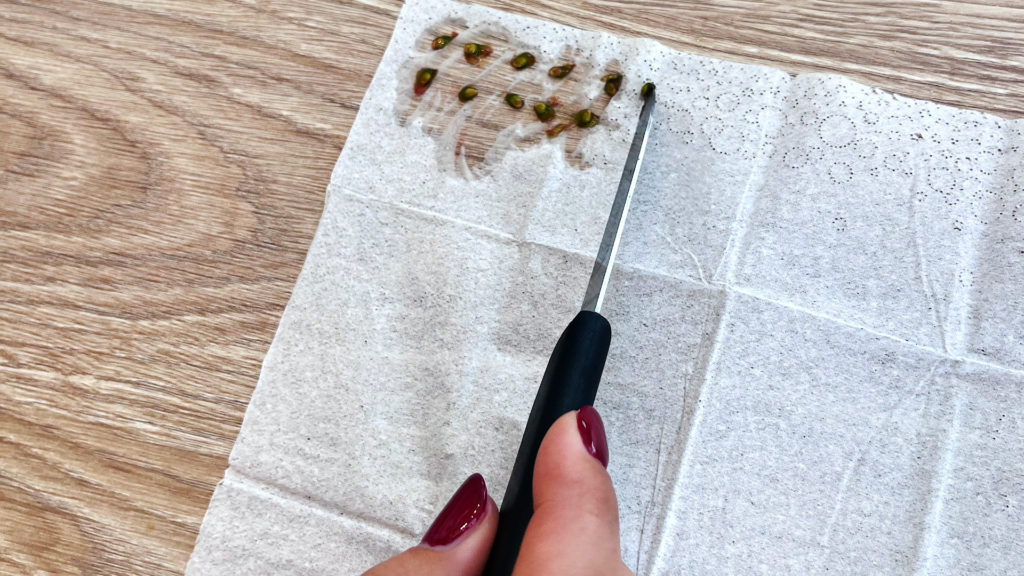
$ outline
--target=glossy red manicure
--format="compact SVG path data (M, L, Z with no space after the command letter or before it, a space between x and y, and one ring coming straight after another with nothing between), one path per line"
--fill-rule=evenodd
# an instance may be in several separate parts
M485 482L481 474L472 474L462 485L450 499L423 537L422 543L434 547L445 546L452 543L475 526L486 514L488 506L488 495Z
M602 466L607 467L609 459L609 451L603 422L598 412L591 406L584 406L577 413L577 419L578 429L584 446L592 456L601 462Z

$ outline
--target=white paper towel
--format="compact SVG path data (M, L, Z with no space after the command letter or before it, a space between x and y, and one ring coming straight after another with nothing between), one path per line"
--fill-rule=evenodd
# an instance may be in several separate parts
M620 497L624 561L640 574L1018 574L1024 565L1024 321L1024 124L891 95L835 76L801 75L687 55L648 41L630 41L441 0L409 0L332 175L322 221L269 353L223 480L214 494L187 571L191 574L353 574L415 543L454 489L470 472L482 472L499 503L531 403L552 346L581 300L638 112L640 82L656 81L660 106L605 309L614 329L612 348L597 404L608 427L612 475ZM434 60L451 67L459 57L422 51L424 33L452 25L464 30L455 45L476 33L507 34L548 62L569 53L593 74L613 64L627 80L574 151L562 151L572 137L536 138L540 123L524 121L503 131L482 165L459 156L458 130L503 113L485 100L463 107L408 109L413 70ZM585 87L574 104L599 98ZM542 82L539 97L558 89Z

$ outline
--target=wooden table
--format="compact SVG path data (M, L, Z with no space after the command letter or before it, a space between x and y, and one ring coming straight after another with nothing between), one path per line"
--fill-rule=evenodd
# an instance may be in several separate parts
M397 0L322 1L68 0L0 3L0 573L162 574L182 572L214 485L220 478L263 358L316 227L329 175L401 7ZM522 0L505 9L582 27L656 38L672 47L728 59L774 65L790 71L831 71L904 94L1014 117L1024 116L1024 11L1011 0L888 2L697 0L587 1Z

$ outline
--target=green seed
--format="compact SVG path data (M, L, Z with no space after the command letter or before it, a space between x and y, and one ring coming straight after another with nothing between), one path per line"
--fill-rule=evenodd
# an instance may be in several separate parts
M565 65L555 66L549 69L548 74L550 77L562 79L569 75L575 66L572 64L563 64Z
M416 74L414 88L414 93L418 96L423 94L429 87L437 73L437 69L427 68L421 68Z
M593 113L587 108L576 113L573 118L576 125L581 128L590 128L597 125L599 122L599 116Z
M477 64L481 58L488 56L492 53L492 48L487 45L476 43L467 43L464 47L464 54L466 61L472 64Z
M461 102L467 102L475 98L478 94L478 89L471 85L467 85L460 90L458 97Z
M548 138L552 138L556 137L564 131L569 125L566 123L560 123L545 131Z
M508 93L505 97L505 102L511 107L515 109L521 109L524 104L523 98L519 95L514 93Z
M431 46L433 50L439 50L447 46L454 38L457 34L453 32L451 35L444 35L436 37L433 41Z
M651 82L647 82L643 84L641 89L640 94L643 98L646 98L655 91L655 84Z
M518 70L520 70L531 67L535 64L536 61L534 56L528 52L523 52L514 57L510 62L512 67Z
M533 109L539 120L546 122L552 119L555 115L555 111L553 107L543 102L538 102L534 105Z
M616 95L621 86L622 79L622 75L618 73L612 73L604 76L601 80L605 82L604 91L609 97Z

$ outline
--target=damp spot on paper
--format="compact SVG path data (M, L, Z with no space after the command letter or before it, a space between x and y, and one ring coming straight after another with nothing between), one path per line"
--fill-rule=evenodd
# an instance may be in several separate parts
M580 150L582 139L605 137L600 127L616 127L605 120L605 110L612 99L627 97L621 94L630 81L615 61L597 63L567 46L555 52L521 42L503 28L492 25L471 27L455 20L447 20L421 32L414 52L398 71L399 122L417 126L437 142L438 163L443 167L452 167L468 178L480 177L510 151L535 146L554 146L570 166L585 168L587 163Z

